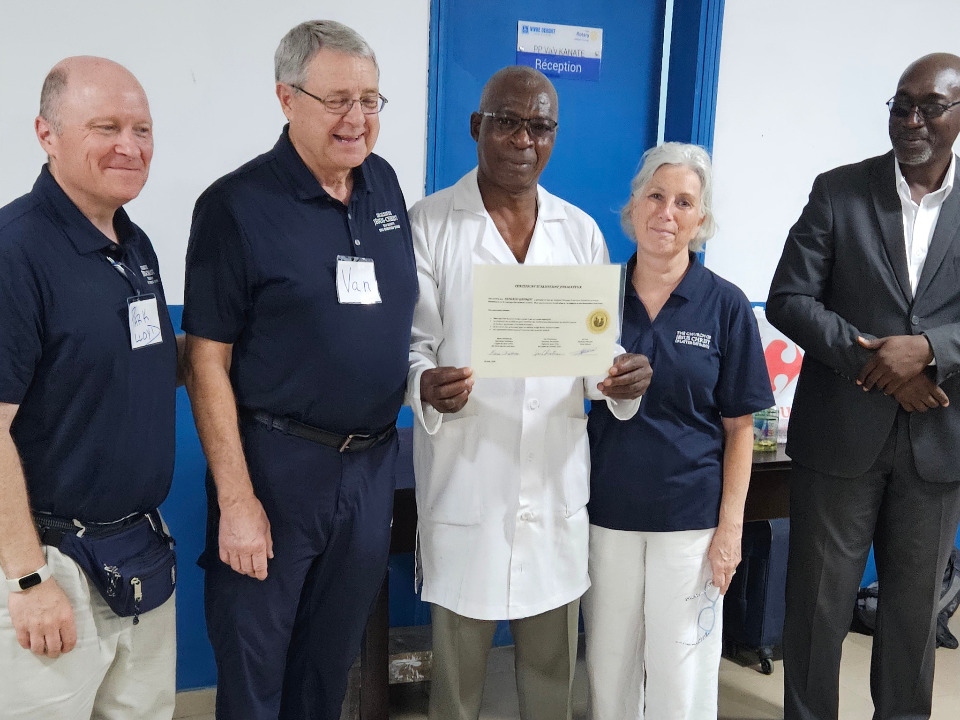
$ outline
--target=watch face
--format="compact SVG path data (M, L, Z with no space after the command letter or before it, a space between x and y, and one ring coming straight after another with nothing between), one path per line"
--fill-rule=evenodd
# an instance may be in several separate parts
M20 578L19 582L21 590L26 590L41 583L42 579L38 573L35 572L31 574Z

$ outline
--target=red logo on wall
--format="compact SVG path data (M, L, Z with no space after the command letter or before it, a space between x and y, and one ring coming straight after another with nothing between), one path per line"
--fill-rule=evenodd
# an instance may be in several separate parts
M765 359L771 382L771 389L775 394L778 390L775 382L778 376L782 375L786 377L786 381L781 388L788 386L799 374L803 358L801 353L797 352L793 362L785 362L782 357L784 352L788 347L787 343L780 339L773 339L764 350Z

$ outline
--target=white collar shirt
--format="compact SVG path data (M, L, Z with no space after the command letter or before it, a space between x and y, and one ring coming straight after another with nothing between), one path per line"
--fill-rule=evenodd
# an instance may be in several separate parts
M943 183L939 189L924 196L919 204L912 199L910 188L901 170L899 161L895 162L897 190L901 205L906 253L911 290L915 294L943 203L953 189L957 155L953 155Z

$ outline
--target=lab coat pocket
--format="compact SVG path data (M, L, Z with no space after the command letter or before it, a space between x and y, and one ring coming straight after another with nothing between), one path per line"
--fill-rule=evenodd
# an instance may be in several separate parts
M548 435L550 446L549 461L551 465L551 476L562 479L562 488L561 507L564 517L571 517L583 508L589 500L589 456L586 418L562 417L550 420Z
M453 419L448 417L444 419L437 434L427 437L425 449L429 455L424 466L430 468L426 479L417 478L416 486L419 506L426 521L456 525L472 525L480 522L483 510L481 487L488 479L477 457L479 437L478 424L476 415Z

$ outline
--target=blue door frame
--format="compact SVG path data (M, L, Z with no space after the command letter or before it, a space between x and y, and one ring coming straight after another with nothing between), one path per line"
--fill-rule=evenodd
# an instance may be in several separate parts
M712 153L724 6L724 0L672 0L672 13L664 139L701 144ZM440 53L440 38L445 17L443 11L444 0L431 0L427 161L425 181L425 194L437 191L437 134L440 90L439 79L443 74L443 64L446 60ZM663 0L665 15L667 2Z

